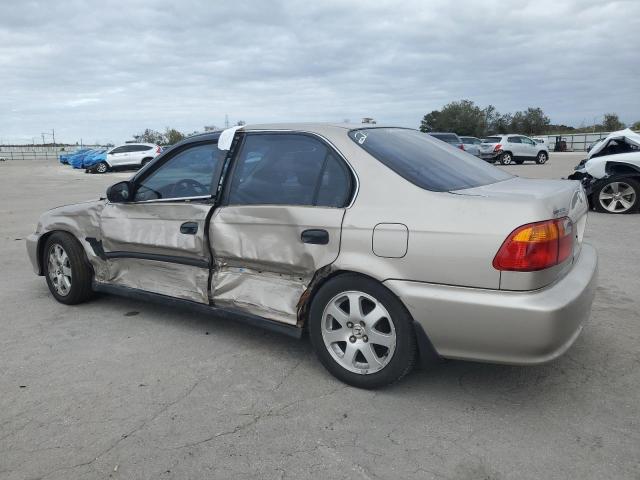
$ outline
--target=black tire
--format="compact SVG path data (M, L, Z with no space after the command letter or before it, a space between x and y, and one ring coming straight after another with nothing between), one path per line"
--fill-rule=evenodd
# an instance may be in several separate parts
M513 155L509 152L505 152L500 155L500 163L503 165L509 165L513 164Z
M109 170L109 165L104 161L100 161L95 167L93 171L100 174L107 173Z
M637 212L640 206L640 182L633 178L621 176L612 176L595 188L591 196L591 200L596 211L603 213L616 214L628 214ZM632 198L629 194L621 198L632 205L628 208L622 209L615 211L616 207L623 206L621 202L616 201L612 209L606 207L612 203L600 198L601 193L607 194L612 191L613 184L626 185L633 191Z
M355 387L368 389L377 388L396 382L409 373L415 364L417 356L417 350L416 339L411 317L403 305L392 292L376 281L356 274L343 274L331 279L321 287L315 295L310 306L308 325L311 342L317 356L320 361L330 373L340 380ZM386 309L395 330L395 348L390 358L382 368L372 373L356 373L339 364L329 351L329 347L325 344L322 331L323 327L323 313L333 299L345 292L358 291L372 297ZM368 325L367 330L371 336L371 330L375 325ZM366 334L363 338L356 341L368 342ZM360 348L366 348L367 343L359 343ZM355 338L347 328L346 334ZM347 342L343 342L346 350ZM372 342L369 348L374 348Z
M43 272L50 290L55 299L59 302L64 304L71 305L85 302L93 296L93 292L91 287L93 275L93 271L82 247L76 239L72 235L65 232L55 232L47 238L42 255L42 260ZM50 273L50 268L57 266L53 264L50 264L49 257L52 251L57 246L61 247L66 254L71 272L70 287L67 293L63 293L59 292Z
M540 165L545 164L548 160L549 156L548 156L547 152L543 151L539 151L536 157L536 163Z

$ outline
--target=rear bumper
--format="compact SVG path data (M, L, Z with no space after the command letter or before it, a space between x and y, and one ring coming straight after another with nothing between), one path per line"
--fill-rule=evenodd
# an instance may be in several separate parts
M550 286L535 291L521 292L490 290L448 286L398 280L391 280L384 282L403 302L415 319L422 325L438 354L443 357L448 358L511 364L537 364L551 361L565 352L577 338L589 316L597 282L597 255L592 246L583 243L581 254L571 270L562 278Z

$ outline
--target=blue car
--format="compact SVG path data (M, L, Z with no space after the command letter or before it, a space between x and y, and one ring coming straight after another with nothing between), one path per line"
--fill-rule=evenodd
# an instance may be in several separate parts
M83 154L91 150L89 149L81 149L74 151L59 155L59 160L61 164L69 164L71 159L72 158L76 155L81 154Z
M93 156L105 152L101 149L92 149L82 153L78 154L71 158L69 162L73 168L81 169L87 166L86 162Z
M84 157L82 167L86 169L91 167L97 164L106 159L107 149L97 149L90 152Z

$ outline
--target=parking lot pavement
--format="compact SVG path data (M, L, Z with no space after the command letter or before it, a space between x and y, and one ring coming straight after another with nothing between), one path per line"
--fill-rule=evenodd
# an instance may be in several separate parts
M326 373L313 356L308 340L300 341L210 317L104 295L87 304L69 307L54 302L43 279L32 274L23 239L34 230L39 213L51 207L103 195L107 185L131 174L88 175L51 162L0 162L0 265L0 476L3 480L42 479L334 478L563 479L640 479L640 279L638 275L640 215L618 216L590 213L585 240L596 246L600 257L600 280L591 320L568 354L549 364L535 367L514 367L452 361L428 371L417 371L390 388L372 392L346 387ZM518 175L552 178L568 175L582 155L553 153L548 164L504 167Z

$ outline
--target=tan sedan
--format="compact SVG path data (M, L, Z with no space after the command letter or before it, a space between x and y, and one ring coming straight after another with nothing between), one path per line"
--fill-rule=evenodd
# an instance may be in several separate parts
M306 330L321 362L335 376L357 387L372 388L398 380L418 362L431 363L441 357L516 364L534 364L551 360L569 348L588 317L596 284L597 258L594 249L582 242L588 206L581 183L561 180L529 180L516 177L425 134L410 129L345 125L292 124L248 126L191 137L162 154L129 180L111 186L105 199L53 209L42 216L35 233L26 240L35 272L44 276L55 299L68 305L85 301L95 292L106 292L170 304L228 317L300 337Z

